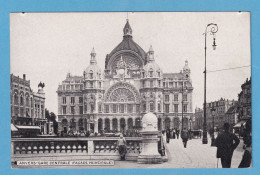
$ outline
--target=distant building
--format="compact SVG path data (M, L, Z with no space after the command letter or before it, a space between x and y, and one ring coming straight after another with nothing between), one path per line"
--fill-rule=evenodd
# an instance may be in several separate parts
M237 108L238 118L237 122L234 127L234 128L238 129L240 128L241 132L246 126L246 122L249 121L251 122L252 116L251 107L251 77L250 80L246 79L245 83L241 85L242 90L238 95L238 103Z
M204 117L203 109L197 107L195 108L194 119L195 117L194 128L196 130L203 129L203 125L204 119L203 115Z
M251 77L250 80L247 79L244 84L241 85L242 90L238 95L238 119L239 121L244 120L251 120L252 116L251 109Z
M45 94L43 90L44 86L44 84L40 83L38 87L38 92L33 92L30 86L30 80L26 80L26 76L27 75L23 74L23 78L21 78L12 74L10 75L11 99L11 123L15 125L19 130L19 128L23 129L23 128L28 130L31 128L31 129L35 129L36 127L29 127L32 126L38 126L40 130L41 133L47 134L46 123L47 121L45 117Z
M85 131L90 130L97 132L100 130L116 130L120 131L135 128L141 128L141 117L145 114L149 112L155 113L158 118L158 126L159 130L170 128L181 128L182 122L185 128L189 128L189 120L192 115L192 96L193 90L188 61L186 61L182 70L175 73L164 73L155 60L154 51L152 45L147 53L133 40L132 30L128 20L123 30L123 40L106 56L105 63L105 69L102 71L97 62L95 50L93 49L91 53L90 63L83 72L82 76L74 76L69 73L59 86L57 91L58 97L58 111L59 131L67 132L68 130L79 131ZM185 90L182 96L182 86ZM182 121L182 106L184 116Z
M221 128L222 128L226 120L226 113L230 107L234 106L237 102L233 100L230 100L221 98L220 100L212 102L206 104L206 113L207 129L209 129L213 127L213 114L214 116L214 127ZM197 108L196 107L194 117L195 115L195 125L197 129L203 129L204 118L204 114L203 109ZM211 110L214 109L215 111Z
M229 125L233 127L238 121L238 104L236 103L235 105L230 107L226 113L225 120L225 122L231 124Z

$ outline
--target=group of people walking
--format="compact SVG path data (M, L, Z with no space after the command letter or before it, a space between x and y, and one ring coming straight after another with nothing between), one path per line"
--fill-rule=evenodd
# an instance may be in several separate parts
M217 148L217 152L216 155L217 159L221 159L222 168L229 168L231 167L231 163L234 150L236 149L240 142L240 139L234 134L230 132L230 127L229 123L225 123L223 127L223 132L220 132L217 137L215 141L215 144ZM252 156L252 150L251 129L251 122L248 122L246 128L245 133L243 137L244 144L245 144L243 157L239 165L239 168L247 168L251 166ZM171 135L174 140L175 138L179 139L179 135L180 135L185 149L187 147L187 143L190 135L189 131L185 128L181 132L177 129L175 129L169 130L171 129L167 128L166 133L166 142L169 143L170 141ZM126 141L122 133L119 138L117 143L121 160L125 160L126 150Z
M217 148L216 158L221 160L222 168L229 168L231 167L231 163L234 150L236 149L240 142L240 139L234 134L230 132L230 127L229 123L225 123L223 127L223 131L219 133L215 141L215 144ZM252 155L251 126L251 122L247 122L246 127L247 128L244 132L243 139L245 145L244 148L244 153L240 165L239 163L239 168L246 168L251 166ZM187 143L190 137L190 133L185 127L180 133L179 130L175 129L170 130L168 127L166 130L166 142L168 143L170 142L171 134L174 140L176 135L178 139L180 134L183 144L185 149L186 147L187 149Z
M179 135L181 134L181 138L183 142L184 146L185 149L187 146L187 142L189 138L190 133L189 133L187 129L185 127L181 132L180 134L180 130L175 128L176 129L171 129L171 131L168 127L166 130L166 142L169 143L170 141L171 136L172 134L172 138L175 139L175 138L179 139Z

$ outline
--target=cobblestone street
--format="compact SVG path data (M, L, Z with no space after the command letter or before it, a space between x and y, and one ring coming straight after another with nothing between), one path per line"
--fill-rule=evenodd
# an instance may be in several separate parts
M193 139L188 141L187 148L183 148L183 144L181 139L171 139L169 144L166 144L167 147L168 161L161 164L139 164L135 161L115 161L115 166L52 166L46 167L48 166L27 167L29 166L17 167L18 168L54 168L65 169L67 168L72 169L77 168L84 169L93 168L97 169L108 168L121 168L125 169L125 168L129 169L134 168L217 168L216 147L211 147L210 144L211 140L209 138L209 144L203 145L201 139ZM241 160L243 152L243 140L240 140L240 144L234 152L232 160L231 168L237 168ZM222 167L219 158L218 169Z

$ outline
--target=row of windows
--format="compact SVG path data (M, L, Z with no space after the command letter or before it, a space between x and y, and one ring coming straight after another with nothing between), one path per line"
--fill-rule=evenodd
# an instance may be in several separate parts
M62 85L62 89L65 90L82 90L83 89L83 85L81 84L79 85Z
M84 87L91 88L95 88L94 83L93 81L89 81L86 87L86 82L84 82ZM102 83L100 82L98 82L98 88L102 88Z
M15 94L14 97L14 104L17 105L18 105L20 101L20 105L23 106L24 104L24 97L22 96L21 95L19 99L17 94ZM25 100L25 106L28 107L30 106L30 101L29 97L26 97ZM35 108L38 108L36 107L40 108L40 105L39 104L35 104ZM33 107L32 97L31 100L31 107ZM41 108L43 108L43 105L41 105Z
M150 70L149 73L149 77L153 77L153 75L154 71L152 70ZM145 78L145 72L142 72L142 78ZM159 72L157 72L157 76L160 77L161 75L161 73Z
M71 106L70 108L70 112L71 114L75 114L75 106ZM67 108L68 107L64 106L62 108L62 114L67 114ZM83 106L79 106L79 114L83 114Z
M71 104L75 104L75 97L70 97L70 102ZM78 103L83 103L83 97L79 97L78 99ZM67 102L67 98L65 97L63 97L63 104L66 104Z
M126 104L128 105L122 104L114 104L110 105L106 104L104 107L104 112L107 113L111 113L109 112L116 113L125 113L125 112L129 113L133 113L134 104ZM149 106L149 110L150 112L154 112L155 110L154 104L152 101ZM70 108L70 112L71 114L75 114L75 106L71 106ZM93 113L95 108L95 106L94 104L90 104L90 112ZM169 104L165 104L165 112L167 113L171 112L169 110ZM63 114L67 114L67 107L65 106L63 106L62 111ZM174 112L178 112L178 108L179 106L180 105L176 104L172 107L174 107ZM102 106L100 103L98 106L98 112L102 113ZM158 112L161 112L161 105L160 103L156 104L158 105L157 108ZM183 112L187 112L187 104L184 104L183 107ZM83 114L83 106L79 106L79 113L82 114ZM146 112L146 104L145 102L142 106L143 112ZM139 105L136 105L136 111L138 112L140 109ZM86 109L87 109L87 105L85 105L85 112L87 112Z
M154 104L152 101L149 106L150 107L149 110L150 112L154 112ZM169 104L165 104L165 112L167 113L171 112L169 110ZM178 104L174 104L174 112L178 112L178 106L179 106ZM184 104L183 107L183 112L187 112L187 104ZM146 112L147 108L146 110L146 103L144 103L142 107L143 108L143 112ZM161 112L161 105L162 104L158 103L158 112Z
M178 94L174 94L174 101L178 101L179 99L178 98ZM187 94L183 94L183 101L187 101ZM169 102L169 95L165 95L165 102Z
M24 108L15 107L14 110L14 115L17 116L18 116L20 112L20 117L33 117L33 110L31 110L31 115L30 113L30 109L28 108L26 108L24 112ZM35 116L38 117L38 116L44 118L44 114L45 115L43 108L42 110L36 109L35 109Z

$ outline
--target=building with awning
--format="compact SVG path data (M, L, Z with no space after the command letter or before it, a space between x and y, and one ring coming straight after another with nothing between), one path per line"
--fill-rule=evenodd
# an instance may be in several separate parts
M17 127L13 124L11 124L11 131L13 132L17 132L18 131Z
M243 126L245 126L245 125L247 121L245 120L241 120L241 121L237 123L232 127L235 128L239 128Z

